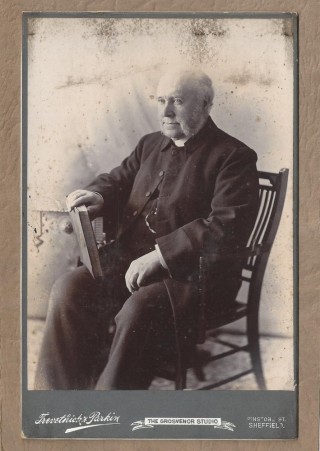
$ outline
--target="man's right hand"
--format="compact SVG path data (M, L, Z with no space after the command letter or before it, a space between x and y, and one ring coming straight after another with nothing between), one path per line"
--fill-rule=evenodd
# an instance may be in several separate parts
M66 204L69 211L73 208L78 206L83 205L87 206L88 212L91 219L93 219L101 214L104 201L102 196L94 192L86 190L75 190L67 196L66 200Z

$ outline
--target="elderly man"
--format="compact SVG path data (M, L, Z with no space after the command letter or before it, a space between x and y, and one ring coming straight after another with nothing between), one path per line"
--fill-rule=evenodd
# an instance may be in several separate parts
M197 341L198 309L196 291L199 257L210 252L227 252L245 245L253 225L258 206L258 183L255 152L217 127L209 116L213 98L212 82L203 72L192 70L168 72L160 81L158 88L158 107L161 131L144 136L130 156L108 174L99 175L86 189L73 192L68 197L68 208L86 204L92 217L104 215L107 235L115 240L107 248L102 260L105 276L103 283L94 281L85 267L80 267L60 278L52 289L45 333L36 376L36 389L148 389L157 369L165 359L175 358L178 367ZM212 274L212 299L208 302L206 315L210 317L225 309L231 308L240 285L240 271L239 262L217 265ZM116 329L111 340L108 328L113 317Z

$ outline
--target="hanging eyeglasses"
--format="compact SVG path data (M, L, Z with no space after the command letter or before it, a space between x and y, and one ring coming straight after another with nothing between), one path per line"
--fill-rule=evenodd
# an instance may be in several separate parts
M150 226L149 221L150 216L158 214L157 213L157 208L155 208L151 210L145 217L145 223L151 233L156 234L156 231Z

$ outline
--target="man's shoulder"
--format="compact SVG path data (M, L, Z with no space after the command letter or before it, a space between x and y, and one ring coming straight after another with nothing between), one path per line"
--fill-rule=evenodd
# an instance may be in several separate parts
M140 140L139 143L146 144L153 143L157 143L168 142L169 140L169 138L168 138L161 133L160 131L157 131L153 132L143 135Z
M156 131L145 135L140 139L137 147L139 152L140 153L146 156L147 155L153 152L158 152L165 148L170 142L170 139L162 134L160 131Z
M251 157L257 161L257 155L255 151L245 143L239 139L233 136L220 128L216 126L215 134L215 138L212 142L212 146L225 157L227 158L231 155L241 155Z

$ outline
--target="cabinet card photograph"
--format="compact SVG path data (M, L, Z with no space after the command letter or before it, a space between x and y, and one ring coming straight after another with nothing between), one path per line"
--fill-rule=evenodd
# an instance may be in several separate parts
M295 14L228 13L29 13L23 14L22 201L23 214L22 293L23 366L22 370L23 436L49 438L206 439L285 439L297 437L297 157L297 18Z

